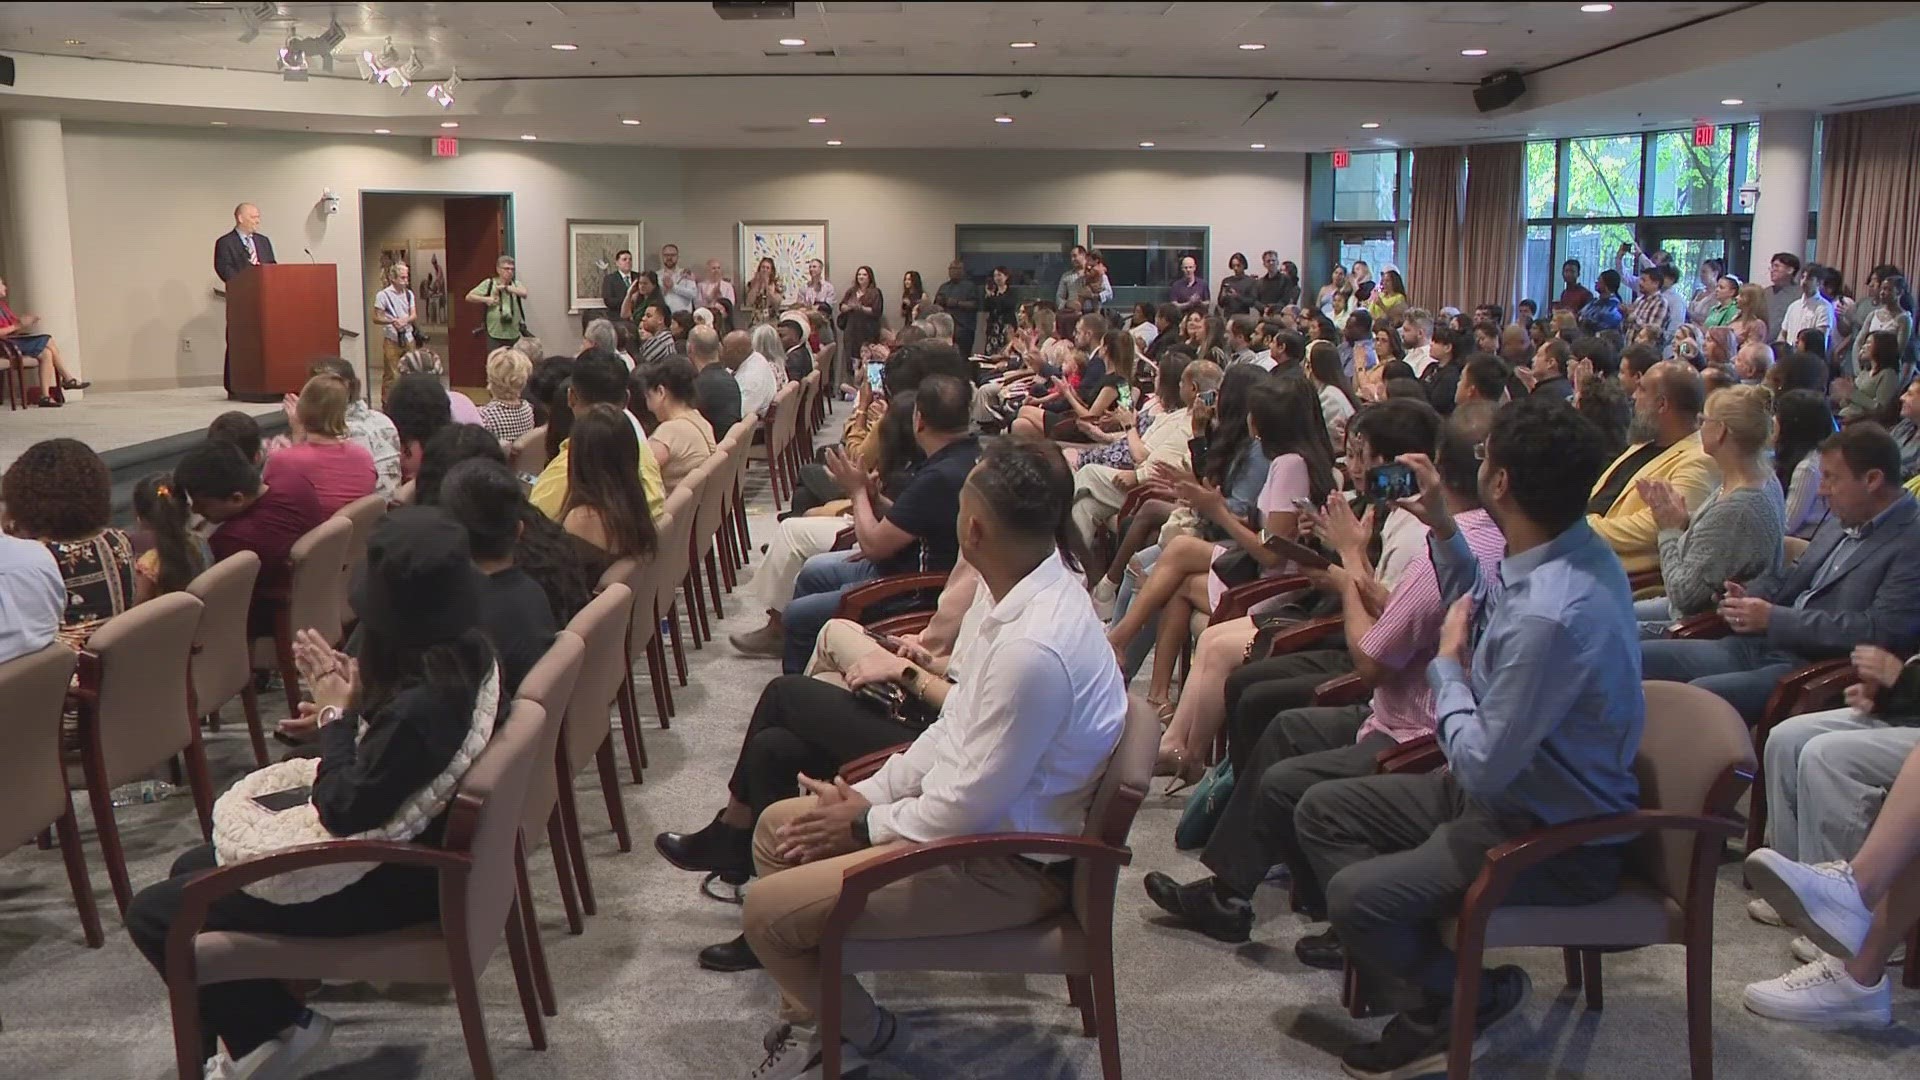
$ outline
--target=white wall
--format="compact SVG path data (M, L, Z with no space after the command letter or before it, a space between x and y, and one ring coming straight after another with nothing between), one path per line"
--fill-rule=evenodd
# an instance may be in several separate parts
M384 248L409 250L413 241L445 237L444 198L430 195L367 195L362 204L362 250L360 264L362 281L369 294L360 332L365 336L367 356L377 355L371 344L383 334L381 328L372 321L372 298L382 286L379 267L379 252ZM344 310L342 323L352 325Z
M86 374L104 389L218 384L224 344L224 301L213 294L212 243L231 226L230 209L243 199L257 204L281 262L313 258L338 265L341 321L364 335L343 345L343 355L359 360L369 339L365 308L378 287L362 250L361 192L511 193L513 240L534 331L544 339L565 344L579 332L563 296L566 219L644 220L650 266L661 243L676 242L690 266L716 254L736 275L736 222L743 219L827 219L831 277L844 288L855 265L871 264L891 298L902 270L918 269L935 283L951 257L956 223L1210 226L1213 280L1223 274L1227 253L1274 248L1298 262L1305 239L1305 159L1299 154L1001 153L970 151L676 151L542 144L465 142L459 159L432 160L423 141L68 122L67 165ZM316 209L323 187L341 195L340 213L329 218Z

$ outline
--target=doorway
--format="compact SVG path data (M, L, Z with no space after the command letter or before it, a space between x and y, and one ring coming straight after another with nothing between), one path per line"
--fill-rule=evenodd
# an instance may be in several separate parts
M371 400L383 400L384 328L372 321L373 298L387 283L388 269L399 260L408 264L417 320L428 349L440 356L453 388L484 388L487 345L483 324L485 308L463 302L468 291L490 278L500 255L511 254L511 195L381 191L361 193L363 283L367 293L365 382Z

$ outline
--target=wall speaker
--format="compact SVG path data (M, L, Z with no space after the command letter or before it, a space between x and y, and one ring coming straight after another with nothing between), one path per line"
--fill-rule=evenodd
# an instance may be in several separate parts
M1524 79L1517 71L1502 71L1484 78L1474 90L1474 100L1479 111L1483 113L1498 110L1515 102L1526 90Z
M13 58L8 56L0 56L0 85L13 86L15 82L15 62Z

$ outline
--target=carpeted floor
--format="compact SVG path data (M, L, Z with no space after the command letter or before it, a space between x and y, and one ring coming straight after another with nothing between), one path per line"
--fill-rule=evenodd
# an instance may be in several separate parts
M689 653L691 684L676 691L681 713L667 732L649 718L645 731L653 763L644 785L623 787L636 850L618 854L594 782L582 776L580 804L600 911L579 939L567 935L547 852L531 860L543 931L560 1001L545 1054L530 1050L503 950L482 980L494 1059L503 1078L743 1078L760 1058L760 1038L774 1015L775 994L763 974L717 975L696 968L695 951L738 933L737 909L700 896L697 877L673 870L650 850L655 831L698 827L717 809L747 716L776 664L735 656L723 635L759 624L734 601L712 644ZM1122 1054L1130 1076L1283 1079L1336 1075L1338 1050L1379 1025L1349 1020L1337 1004L1337 976L1300 967L1289 947L1307 928L1267 889L1252 944L1229 947L1163 925L1139 887L1142 874L1158 868L1186 881L1202 871L1170 842L1180 799L1150 798L1134 830L1135 864L1123 872L1116 925ZM134 951L120 926L91 829L83 819L90 866L108 935L104 950L85 949L57 853L26 847L7 854L0 886L0 1077L152 1080L171 1075L169 1020L161 982ZM959 975L885 975L868 984L905 1019L905 1038L870 1071L875 1080L969 1077L1047 1080L1099 1077L1099 1061L1057 979ZM1580 995L1563 990L1557 951L1513 953L1533 973L1535 995L1477 1070L1482 1077L1657 1080L1687 1075L1681 952L1662 947L1607 958L1606 1010L1589 1013ZM1722 1076L1908 1077L1920 1063L1920 1012L1915 993L1895 989L1897 1028L1870 1034L1818 1034L1762 1021L1740 1008L1741 985L1786 970L1788 933L1748 921L1736 866L1728 865L1719 880L1713 1005L1717 1064ZM398 988L387 996L354 987L325 990L313 1003L340 1025L310 1076L353 1080L470 1075L450 997L435 988ZM174 855L199 840L185 795L120 812L136 889L163 876ZM218 787L231 782L249 762L243 728L230 723L208 740ZM763 472L754 472L752 524L762 543L772 522Z

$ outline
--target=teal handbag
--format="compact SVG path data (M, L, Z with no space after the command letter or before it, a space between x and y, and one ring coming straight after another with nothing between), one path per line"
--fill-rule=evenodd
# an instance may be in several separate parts
M1184 851L1199 849L1207 843L1233 791L1234 775L1231 762L1223 760L1210 768L1192 789L1175 831L1176 849Z

